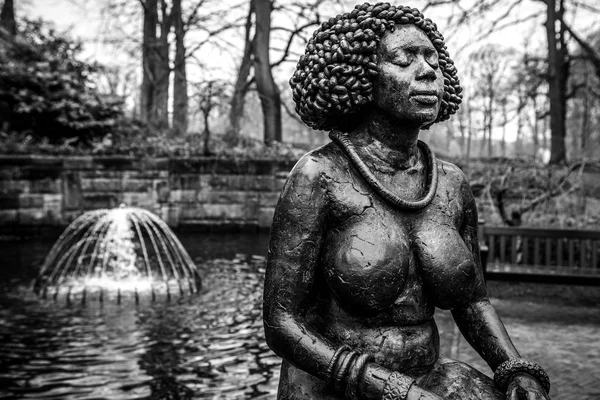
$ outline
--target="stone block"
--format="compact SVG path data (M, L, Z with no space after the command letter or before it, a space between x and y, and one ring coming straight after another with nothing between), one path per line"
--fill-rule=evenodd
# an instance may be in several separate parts
M168 204L170 205L161 205L160 210L159 216L171 227L176 227L179 225L182 207L179 205L174 205Z
M63 158L63 168L69 170L80 170L95 169L96 167L93 156L71 156Z
M242 219L245 217L244 206L243 204L203 204L204 218L209 219Z
M209 179L209 186L214 190L247 190L247 177L243 175L212 175Z
M202 203L215 204L226 204L237 203L242 204L246 202L248 197L248 192L244 191L212 190L214 191L205 190L198 193L197 200Z
M260 205L264 207L275 207L278 201L280 196L280 192L261 192L260 195Z
M125 176L122 180L122 190L125 192L151 192L153 183L152 180L146 179L136 179ZM125 174L129 176L129 173Z
M118 206L120 202L119 197L117 193L84 193L84 208L88 210L103 208L113 208Z
M35 180L30 181L30 193L61 193L62 189L62 184L60 179L54 179L47 178L43 179Z
M75 172L67 172L63 174L62 181L63 207L64 210L77 210L83 208L83 199L80 174Z
M98 178L87 180L87 179L82 181L82 190L86 191L95 192L112 192L119 191L123 190L122 180L120 176L115 178Z
M19 202L19 208L42 208L44 204L44 197L47 195L41 194L18 194Z
M248 192L246 200L244 204L245 212L245 218L248 219L255 220L257 219L260 207L260 200L259 195L260 194L256 193Z
M247 190L264 191L273 191L275 182L274 178L271 176L246 176L247 181Z
M97 179L122 179L124 172L122 171L115 171L107 170L98 169L94 170L90 170L80 171L79 173L82 179L92 180ZM131 171L126 171L129 172Z
M18 211L18 216L17 216L19 224L24 225L34 225L51 224L53 221L47 219L46 214L43 209L22 209Z
M191 190L201 190L201 176L196 174L171 174L169 177L169 181L172 189Z
M153 191L155 195L156 201L159 203L165 203L169 201L170 193L170 189L168 181L164 180L154 180L153 183Z
M260 228L268 228L271 226L274 214L275 208L273 207L262 207L259 209L258 216L258 224Z
M170 162L169 158L163 157L161 158L144 158L140 160L141 171L152 171L163 170L168 173Z
M5 210L1 210L0 208L0 225L7 225L15 223L19 222L18 221L18 211L17 209Z
M184 206L182 205L180 209L179 214L180 221L187 220L191 220L204 219L205 215L204 205L198 204L188 204Z
M125 192L121 193L121 201L128 206L146 208L146 209L154 207L155 203L153 198L151 192Z
M29 193L31 188L31 182L26 180L16 180L10 179L8 180L0 180L0 194L12 194Z
M43 194L43 205L42 209L45 215L45 221L49 223L55 223L62 220L62 212L63 210L62 205L63 203L62 194Z

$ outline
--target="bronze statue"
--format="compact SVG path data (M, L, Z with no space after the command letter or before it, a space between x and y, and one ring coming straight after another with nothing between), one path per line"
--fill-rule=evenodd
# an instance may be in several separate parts
M461 90L455 68L436 25L414 8L379 3L375 5L363 4L322 24L309 42L290 82L299 115L311 128L329 130L332 142L305 155L294 167L283 190L273 219L265 285L264 323L268 345L283 359L278 399L478 399L548 399L549 381L541 366L521 358L487 297L479 257L476 204L465 176L455 165L436 159L425 143L418 140L420 130L449 117L459 107ZM495 371L494 381L466 364L440 356L438 331L433 318L435 307L450 310L463 335Z

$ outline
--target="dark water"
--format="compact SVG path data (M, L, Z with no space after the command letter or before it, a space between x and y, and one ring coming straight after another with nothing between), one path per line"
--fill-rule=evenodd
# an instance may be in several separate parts
M262 284L268 235L246 234L241 235L178 235L201 270L204 287L199 297L136 306L132 299L119 306L112 302L68 306L64 301L40 300L33 293L30 284L54 240L0 241L0 389L1 399L275 399L280 360L266 347L262 325ZM515 344L525 357L535 360L545 367L553 382L552 399L600 400L600 308L527 302L517 299L492 300ZM462 338L448 313L437 311L436 318L441 337L442 354L462 360L491 375L485 363Z
M40 300L31 292L30 284L54 240L0 241L0 254L4 262L0 274L0 399L187 399L196 398L229 399L243 398L252 399L275 398L280 360L266 347L262 325L262 284L268 237L262 234L247 235L183 235L182 241L201 270L205 286L199 296L135 307L133 300L118 306L113 302L66 306L64 301Z

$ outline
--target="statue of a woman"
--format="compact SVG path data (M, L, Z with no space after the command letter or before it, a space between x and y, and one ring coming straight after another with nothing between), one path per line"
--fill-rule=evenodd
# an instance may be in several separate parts
M299 115L311 128L329 130L332 142L305 155L293 169L279 199L272 227L265 286L264 323L268 345L283 359L278 399L510 399L548 399L549 381L541 366L520 357L487 296L479 258L476 205L465 176L456 166L436 159L426 144L418 140L420 130L449 117L459 107L461 90L454 66L437 26L415 9L387 4L365 4L323 23L310 40L290 82ZM439 334L433 318L435 307L450 310L463 335L495 371L494 380L463 363L439 355Z

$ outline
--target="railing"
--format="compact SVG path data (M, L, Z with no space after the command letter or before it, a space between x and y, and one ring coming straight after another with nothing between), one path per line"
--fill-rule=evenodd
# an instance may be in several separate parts
M487 254L483 254L487 260L485 270L487 279L507 279L591 285L600 285L600 231L500 227L480 226L480 240L487 246Z

